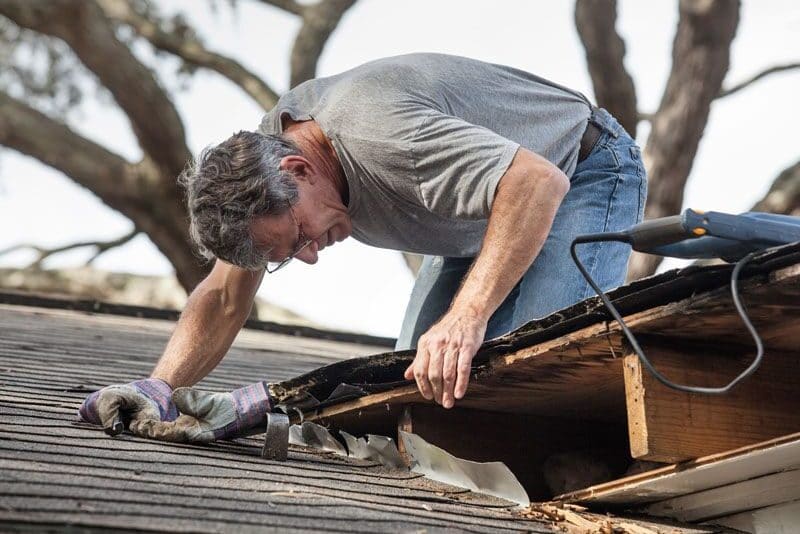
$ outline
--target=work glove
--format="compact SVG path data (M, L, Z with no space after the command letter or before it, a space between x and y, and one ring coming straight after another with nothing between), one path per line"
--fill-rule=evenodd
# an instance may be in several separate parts
M227 393L212 393L189 388L177 388L172 395L172 400L182 415L173 421L141 420L131 424L131 431L140 436L168 441L202 443L223 439L229 439L249 435L263 431L266 418L272 407L266 382L259 382Z
M172 389L169 384L159 379L149 378L125 384L110 385L90 394L79 408L78 415L83 421L97 425L101 425L108 434L117 435L123 431L125 423L129 421L131 425L144 421L174 421L178 415L177 409L171 399Z

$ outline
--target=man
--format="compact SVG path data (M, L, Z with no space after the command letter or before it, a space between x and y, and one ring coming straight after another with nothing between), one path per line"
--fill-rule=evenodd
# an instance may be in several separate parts
M263 119L258 133L242 132L205 151L184 176L193 237L204 256L217 259L211 273L193 292L165 352L149 380L107 388L87 399L80 412L86 420L108 426L122 409L132 417L131 429L138 434L168 439L204 441L233 436L261 423L271 406L264 382L227 394L207 394L187 388L204 377L220 362L245 320L265 272L273 272L293 259L314 264L320 251L351 235L366 244L426 255L409 303L397 348L417 347L417 353L404 378L415 380L422 395L449 409L466 394L472 359L484 339L495 337L589 296L592 291L569 259L569 244L575 235L622 229L641 221L647 182L637 145L608 113L593 107L581 94L519 70L446 55L414 54L375 61L338 75L307 82L286 93ZM591 244L581 249L588 269L604 289L623 283L629 251L619 244Z

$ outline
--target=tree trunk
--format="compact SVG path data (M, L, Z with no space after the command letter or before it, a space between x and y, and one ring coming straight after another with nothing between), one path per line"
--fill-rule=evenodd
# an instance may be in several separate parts
M759 211L798 216L800 216L800 160L798 162L782 171L773 183L766 195L751 208L752 211Z
M178 280L188 292L206 275L208 268L202 265L191 250L186 213L176 179L191 155L185 143L185 134L181 120L171 100L157 82L151 70L144 66L116 36L109 21L95 1L75 2L68 0L0 0L0 12L21 26L64 40L111 93L129 119L145 156L139 164L133 165L107 150L79 136L68 128L22 103L4 95L4 108L0 120L7 129L0 133L0 142L41 160L66 174L95 193L108 205L128 217L146 234L174 266Z
M672 68L662 102L652 120L652 130L644 152L644 160L649 176L649 194L644 218L651 219L676 214L682 209L684 190L708 117L711 103L719 93L729 66L730 47L738 25L740 4L738 0L681 0L680 5L680 18L673 46ZM661 261L662 257L635 253L631 261L628 275L629 279L637 279L654 273Z
M356 0L321 0L316 3L304 6L301 11L303 23L296 37L290 56L290 88L315 77L318 60L328 39L338 25L345 12L354 4Z
M597 105L603 107L615 117L631 136L635 138L638 120L637 103L634 82L624 65L625 43L616 31L617 6L615 0L577 0L575 11L575 23L585 51L587 63L593 86Z

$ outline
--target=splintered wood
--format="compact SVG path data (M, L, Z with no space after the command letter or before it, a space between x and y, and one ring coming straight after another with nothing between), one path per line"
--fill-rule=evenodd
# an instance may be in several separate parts
M574 505L561 503L534 503L519 514L524 517L549 522L555 527L568 534L679 534L692 532L696 534L716 532L716 530L702 528L689 530L671 525L655 526L651 523L646 526L637 524L628 519L615 518L609 515L604 516L587 512L586 508Z

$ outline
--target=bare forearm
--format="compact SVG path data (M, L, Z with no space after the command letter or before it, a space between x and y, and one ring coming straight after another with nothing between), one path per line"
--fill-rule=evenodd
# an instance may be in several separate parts
M191 386L203 378L214 369L225 355L237 333L247 317L227 316L219 310L218 297L213 294L192 295L162 356L153 372L152 377L162 379L173 387Z
M197 287L190 297L173 334L163 354L151 376L165 381L173 387L191 386L202 379L216 367L227 352L249 314L255 294L263 274L245 271L218 263L211 275Z
M518 155L498 188L481 251L453 302L451 310L471 315L487 321L527 270L540 251L550 231L554 217L563 198L569 190L569 180L561 171L535 154L523 153Z

